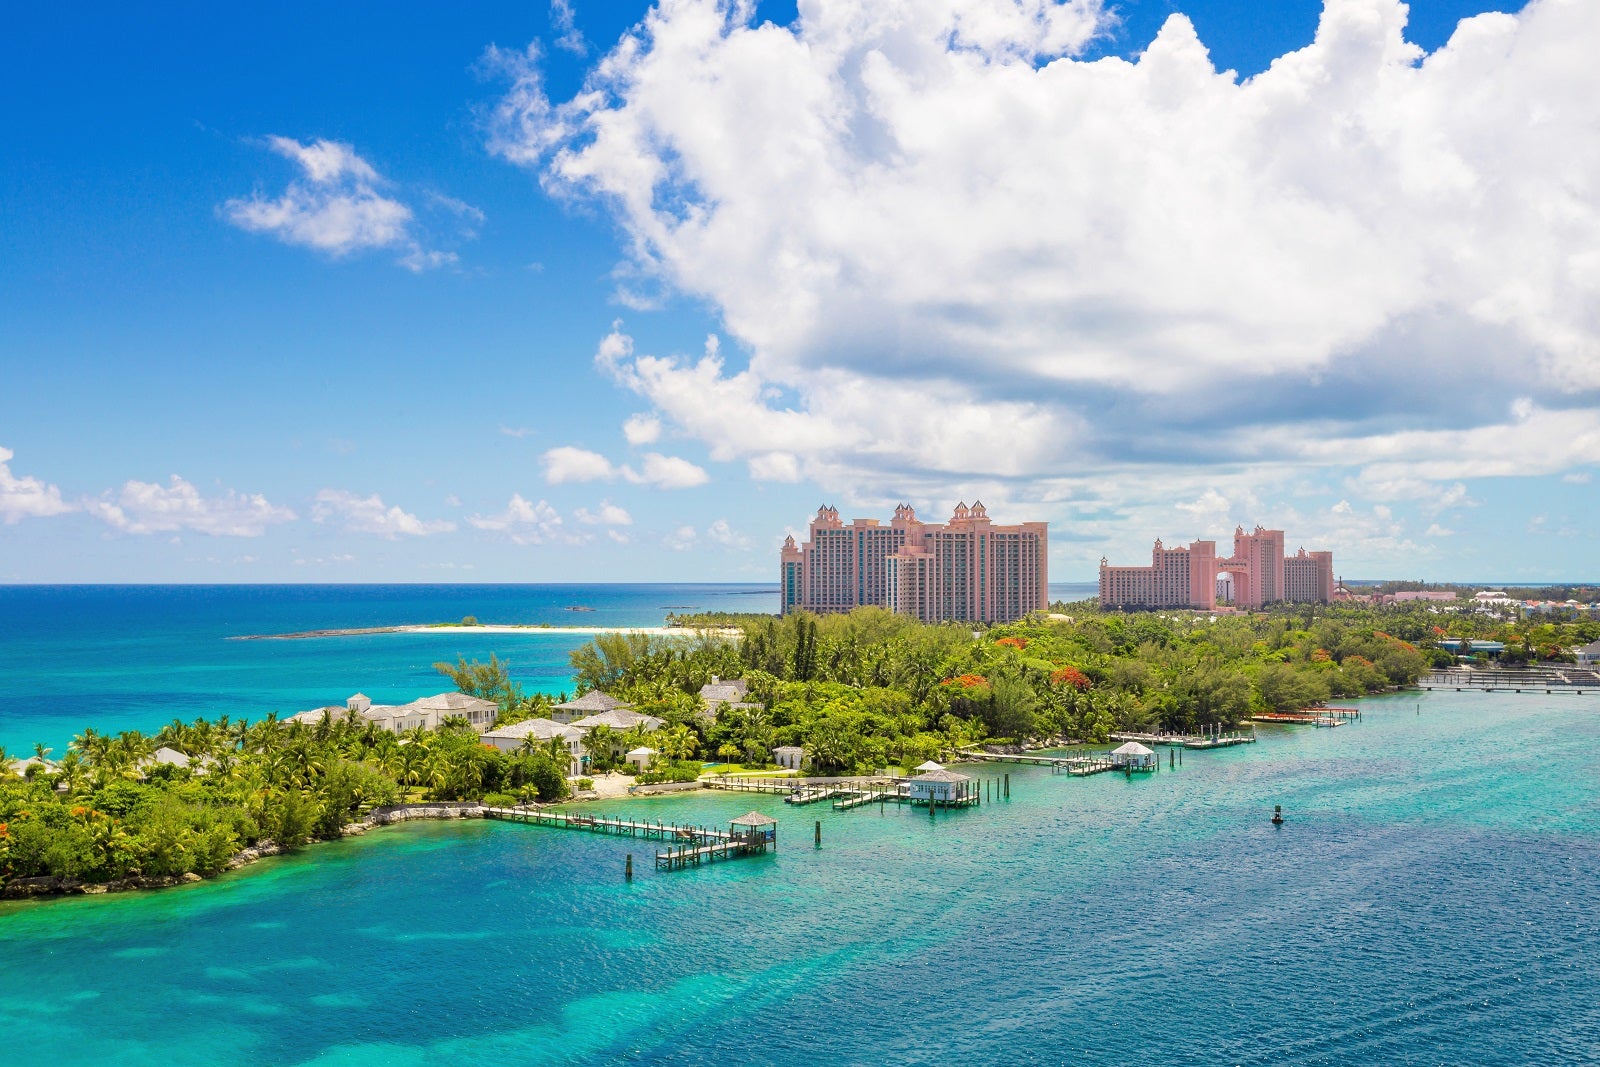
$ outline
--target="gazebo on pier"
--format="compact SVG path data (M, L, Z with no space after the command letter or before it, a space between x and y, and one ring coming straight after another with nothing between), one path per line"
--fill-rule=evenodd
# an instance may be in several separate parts
M978 784L969 776L940 767L925 772L911 779L906 786L908 800L914 804L924 803L946 807L976 804L979 799Z
M1124 770L1147 771L1154 770L1159 760L1153 750L1137 742L1128 742L1111 752L1110 757L1115 768Z
M769 846L775 851L777 820L762 813L752 811L731 821L729 835L729 845L743 852L766 852Z

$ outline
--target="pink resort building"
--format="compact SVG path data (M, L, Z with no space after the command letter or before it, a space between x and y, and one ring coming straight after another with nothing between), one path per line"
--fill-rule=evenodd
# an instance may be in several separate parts
M1159 539L1154 543L1151 566L1112 566L1102 558L1099 573L1099 597L1101 605L1131 608L1172 608L1215 609L1220 595L1239 608L1256 608L1276 602L1331 602L1335 597L1332 552L1299 550L1293 557L1284 555L1284 531L1256 527L1251 533L1236 527L1232 557L1218 557L1216 541L1196 541L1187 546L1166 548Z
M836 508L823 506L809 525L809 539L802 545L787 537L781 553L781 598L783 614L804 610L820 613L848 611L857 606L880 606L930 622L948 621L1004 622L1047 607L1047 522L993 525L981 501L970 507L959 503L947 524L929 524L918 520L911 505L900 505L887 526L874 519L857 519L845 526Z

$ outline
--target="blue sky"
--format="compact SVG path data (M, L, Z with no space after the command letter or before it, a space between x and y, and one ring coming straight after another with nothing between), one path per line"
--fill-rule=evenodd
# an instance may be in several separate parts
M1595 78L1583 60L1600 38L1592 7L1554 0L1528 5L1380 0L1250 2L978 0L731 5L568 2L470 5L276 4L269 13L198 4L19 8L0 42L0 354L0 581L769 580L777 542L825 501L872 516L907 498L933 518L978 495L999 520L1051 520L1055 580L1090 580L1099 557L1134 562L1155 538L1225 537L1235 523L1285 526L1290 543L1332 549L1345 575L1500 579L1593 578L1596 512L1590 475L1600 458Z

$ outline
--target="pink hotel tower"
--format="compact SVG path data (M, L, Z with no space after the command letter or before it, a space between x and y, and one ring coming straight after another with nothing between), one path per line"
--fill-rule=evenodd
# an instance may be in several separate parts
M835 507L821 507L809 526L809 540L801 546L788 536L781 551L781 602L784 615L803 609L817 613L844 612L859 606L879 606L926 621L1005 622L1047 607L1047 522L1032 522L1008 526L993 525L980 501L970 508L960 503L944 525L922 523L908 504L897 507L889 526L874 519L858 519L844 526Z
M1151 567L1111 566L1102 558L1099 571L1099 600L1104 607L1215 609L1219 577L1228 576L1234 607L1256 608L1275 602L1331 602L1334 588L1332 552L1308 552L1302 547L1295 556L1284 557L1284 531L1264 529L1258 525L1251 533L1236 527L1233 556L1219 559L1215 541L1196 541L1185 547L1166 548L1159 539L1154 544Z

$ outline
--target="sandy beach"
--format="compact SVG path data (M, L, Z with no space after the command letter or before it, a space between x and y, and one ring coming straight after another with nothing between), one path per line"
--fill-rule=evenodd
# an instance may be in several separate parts
M469 625L447 624L423 624L322 630L277 634L241 635L233 640L288 640L407 633L440 635L455 633L478 634L565 634L589 636L604 634L638 634L650 636L680 636L689 637L705 634L726 637L742 637L742 631L731 627L698 629L685 627L563 626L524 624L485 624Z

